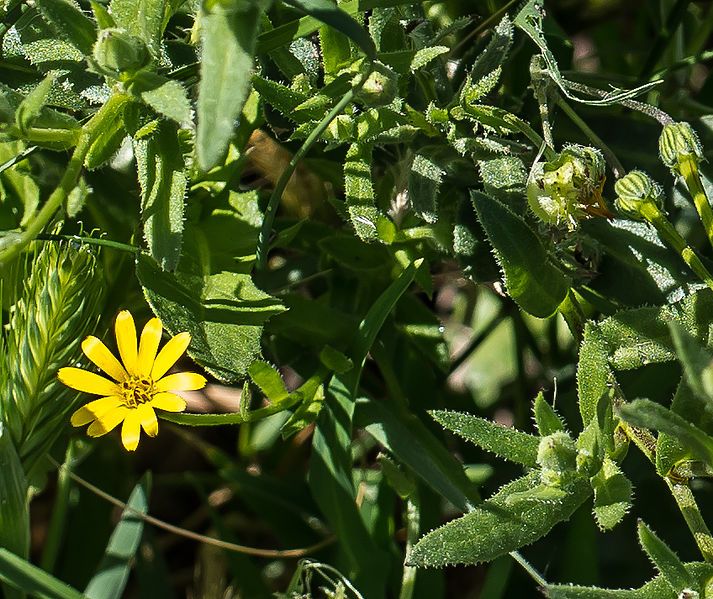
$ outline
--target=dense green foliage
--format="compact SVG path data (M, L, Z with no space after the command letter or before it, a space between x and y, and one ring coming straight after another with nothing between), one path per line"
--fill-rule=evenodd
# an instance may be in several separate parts
M3 331L0 342L0 590L3 597L116 598L124 596L430 598L440 597L713 598L713 538L706 523L713 514L713 182L706 160L713 151L713 80L708 71L713 14L710 3L681 0L583 2L350 0L5 0L0 6L0 260ZM69 415L89 399L59 384L59 367L92 367L79 352L83 337L94 333L112 346L111 323L122 308L142 323L157 315L168 334L191 333L187 362L211 378L207 388L187 394L188 410L162 413L158 439L143 436L137 454L124 454L113 436L90 439L71 430Z

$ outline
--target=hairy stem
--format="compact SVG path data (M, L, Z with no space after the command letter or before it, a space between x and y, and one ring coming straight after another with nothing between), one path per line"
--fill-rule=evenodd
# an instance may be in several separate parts
M687 155L679 161L680 171L689 192L693 199L695 206L705 230L708 240L713 248L713 211L707 197L703 186L695 159L692 155Z

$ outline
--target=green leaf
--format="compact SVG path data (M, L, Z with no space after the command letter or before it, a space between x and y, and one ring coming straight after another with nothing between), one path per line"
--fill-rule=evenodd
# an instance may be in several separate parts
M200 16L202 48L201 75L198 92L197 111L198 123L197 128L196 149L199 166L202 170L207 171L217 165L223 157L233 133L235 122L241 113L249 92L255 45L263 11L260 5L238 0L229 0L225 2L212 2L205 0L202 5Z
M713 410L713 353L704 347L679 324L673 321L668 323L676 353L683 367L688 385L691 389L702 401L703 407Z
M492 36L485 50L479 54L474 63L470 73L471 78L476 81L480 80L487 76L502 66L505 62L513 41L513 26L507 13L492 31Z
M289 394L282 378L278 371L272 366L266 362L258 360L251 364L248 369L248 373L253 382L257 385L266 397L273 403L278 403L286 398Z
M437 493L449 501L460 510L466 511L478 501L477 493L465 474L462 466L445 447L414 414L392 402L378 401L368 398L360 398L357 405L356 420L357 426L364 429L385 448L416 474Z
M609 386L613 379L613 374L609 365L609 347L596 324L586 323L584 337L580 350L577 368L577 375L579 410L582 418L582 422L585 427L596 417L598 404L601 398L609 392Z
M46 572L5 549L0 549L0 580L17 589L44 599L82 599L84 595Z
M376 59L376 48L373 41L366 30L362 27L347 13L328 0L285 0L285 3L300 9L310 16L332 27L348 37L371 59Z
M539 434L544 437L557 432L561 432L565 431L565 426L563 421L554 409L546 400L541 390L536 397L533 406L533 412L535 421Z
M637 530L639 541L642 547L646 552L657 569L675 592L680 595L685 589L694 590L697 586L693 577L686 569L684 565L676 555L643 521L639 520Z
M175 270L180 257L183 237L184 201L188 184L182 152L179 141L179 132L175 125L163 121L150 137L134 140L134 154L136 158L139 183L141 188L142 210L141 214L144 226L144 237L152 256L164 270Z
M185 87L179 82L148 71L142 71L133 78L129 90L134 94L138 96L149 106L159 114L168 118L183 126L192 126L192 108Z
M321 363L330 370L339 374L342 374L348 371L354 367L354 362L344 354L335 349L329 345L325 345L320 352L319 357Z
M450 51L450 48L443 46L433 46L420 49L414 55L409 66L410 70L414 72L427 65L433 60L442 55Z
M124 122L124 111L117 111L115 114L111 115L111 119L106 119L103 125L97 134L85 157L84 164L87 169L93 170L102 166L116 154L127 135Z
M512 428L504 426L470 414L453 411L436 410L430 412L433 418L445 428L482 448L492 452L505 459L532 468L537 467L537 457L539 442L539 438Z
M191 332L192 342L187 352L211 374L227 382L236 381L244 377L249 366L260 353L260 339L263 325L266 320L284 309L279 301L256 288L249 275L226 272L210 275L202 275L179 270L174 274L162 271L152 258L140 253L137 259L137 276L143 288L144 294L153 311L162 321L167 330L173 334L183 331Z
M285 423L280 430L282 438L286 439L309 426L313 424L317 419L322 408L325 397L324 388L320 384L310 399L305 397L295 411Z
M594 490L594 499L593 514L600 529L605 531L613 528L621 521L631 508L632 490L632 484L611 459L605 459L601 469L590 481Z
M9 429L0 421L0 491L2 498L0 502L0 547L7 549L17 555L25 557L29 554L30 544L30 530L28 496L28 488L23 468L12 441Z
M500 556L530 544L544 536L558 523L568 519L592 492L585 478L575 478L571 490L545 500L537 497L537 488L539 484L539 472L535 471L506 485L494 496L480 504L471 512L427 534L419 540L407 558L407 564L419 567L440 567L459 564L476 564L493 560Z
M636 426L658 430L678 439L683 446L687 447L696 458L713 467L713 438L677 414L655 402L643 399L639 399L619 407L621 417L631 424Z
M134 488L127 502L127 507L123 512L110 538L103 557L96 573L89 582L84 592L85 596L89 599L119 599L124 596L124 592L129 576L130 571L143 534L144 522L137 514L147 514L148 508L148 498L151 480L149 475L145 475L142 479Z
M24 98L15 111L15 119L17 127L23 135L27 135L27 129L32 126L46 104L50 92L55 80L55 73L50 73Z
M548 317L555 313L567 294L571 283L561 270L552 264L542 243L535 233L522 218L501 203L485 194L476 191L471 193L471 197L481 223L495 251L495 256L503 270L508 293L523 310L535 316L543 318Z
M91 20L79 9L77 5L67 0L38 0L35 4L44 18L50 24L60 37L70 43L85 56L90 56L96 39L96 32L95 27Z
M132 35L142 39L147 45L155 59L160 58L160 47L163 30L170 16L170 8L171 4L169 0L110 0L110 12L117 26L126 30Z
M434 223L438 220L437 209L437 199L444 172L441 168L425 155L421 154L416 154L410 169L408 181L408 193L414 210L417 215L428 223Z
M378 237L378 222L381 215L375 204L374 193L371 176L371 167L373 146L366 144L352 144L347 153L344 165L345 197L351 222L357 235L361 240L370 241Z

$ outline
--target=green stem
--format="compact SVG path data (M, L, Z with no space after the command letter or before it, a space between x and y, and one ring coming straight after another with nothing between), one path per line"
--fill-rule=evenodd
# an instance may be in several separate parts
M683 260L693 271L709 288L713 290L713 277L692 248L687 243L661 211L653 202L648 202L642 207L641 212L642 216L655 227L661 237L667 243L680 255Z
M614 174L615 178L621 178L626 172L622 164L613 152L603 141L569 105L565 100L558 96L557 104L577 127L585 134L594 145L600 148Z
M676 2L669 12L665 22L659 31L650 53L645 63L641 73L641 78L645 79L652 73L663 55L668 45L683 19L691 0L676 0Z
M64 533L71 488L71 468L74 458L74 444L70 442L67 449L64 462L58 472L56 496L48 532L40 564L43 570L52 573L54 569Z
M407 498L404 518L406 525L406 555L408 555L420 536L420 500L417 489ZM416 582L417 568L410 566L404 566L403 570L401 587L399 599L412 599Z
M371 60L358 82L351 88L313 130L302 145L294 155L285 169L280 176L270 197L258 237L256 252L256 269L265 269L267 259L268 245L274 219L285 188L298 164L307 153L333 120L343 111L365 84L373 69L373 64Z
M574 338L579 342L583 339L584 329L586 318L573 289L570 289L564 300L560 305L558 310L563 317Z
M709 563L713 563L713 537L701 514L694 496L688 484L674 483L667 477L666 482L692 534L705 561Z
M545 588L547 587L547 582L541 574L517 551L512 551L514 552L510 552L510 556L521 566L540 587Z
M700 217L710 244L713 248L713 212L703 187L696 162L692 155L687 155L680 159L678 165L682 176L690 194L692 197L697 211Z
M117 112L122 109L130 97L123 94L113 94L82 129L66 170L58 186L52 193L42 208L33 218L26 229L16 237L12 244L0 251L0 265L5 264L17 257L27 245L39 235L76 186L82 171L84 159L96 138L102 131L108 121L112 120Z

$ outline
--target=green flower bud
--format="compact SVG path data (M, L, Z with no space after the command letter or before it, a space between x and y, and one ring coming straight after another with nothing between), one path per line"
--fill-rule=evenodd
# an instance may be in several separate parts
M570 229L574 229L579 221L590 216L609 216L610 214L603 202L601 194L605 179L605 162L602 155L597 149L578 145L571 145L566 147L554 161L537 164L531 176L527 186L528 203L536 216L548 224L559 225L566 224Z
M337 116L328 126L323 135L324 139L330 142L343 142L352 139L355 131L354 119L348 115L343 114Z
M368 106L384 106L390 104L397 97L398 91L398 74L394 71L382 63L377 62L373 64L373 69L367 80L358 94L358 99L364 104ZM354 85L362 75L358 75L353 82ZM362 64L360 71L367 67Z
M559 431L541 439L538 447L537 462L541 469L541 480L543 484L561 488L566 487L571 480L576 474L576 463L577 451L574 442L567 433Z
M117 28L101 29L93 51L93 60L98 70L103 74L115 77L123 73L132 74L149 64L151 56L146 44L139 38L130 34L126 30Z
M692 158L697 162L704 158L702 147L697 135L691 126L685 122L667 124L664 128L659 139L659 148L661 160L676 174L680 174L680 161L686 158Z
M663 194L660 186L655 182L644 172L635 170L630 172L615 183L615 191L617 195L615 202L617 209L632 219L641 220L645 220L641 210L646 206L653 204L658 210L662 210L663 200Z

